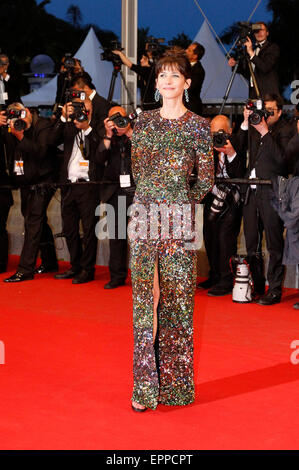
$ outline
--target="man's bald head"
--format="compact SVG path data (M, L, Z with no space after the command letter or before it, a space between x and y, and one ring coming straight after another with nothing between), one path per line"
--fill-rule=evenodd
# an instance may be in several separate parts
M128 116L126 111L123 107L119 106L115 106L111 108L110 109L108 113L108 118L110 118L117 114L120 114L120 116L124 117ZM112 119L115 126L115 130L117 131L117 135L120 136L126 134L127 136L129 131L130 133L132 130L131 124L129 120L128 119L128 124L124 127L119 127L117 126L117 122Z
M119 106L115 106L111 108L110 109L108 113L108 117L110 117L117 113L120 113L123 117L127 115L127 113L125 109L123 107Z
M211 132L214 133L220 131L218 130L223 130L227 133L230 134L232 131L231 123L229 118L227 116L223 115L219 115L215 117L214 117L211 122Z

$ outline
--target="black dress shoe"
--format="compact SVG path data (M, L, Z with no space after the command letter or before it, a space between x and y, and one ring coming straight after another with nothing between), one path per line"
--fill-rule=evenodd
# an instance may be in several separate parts
M79 272L72 269L70 269L64 272L60 273L59 273L54 276L55 279L71 279L75 277L78 273Z
M4 279L4 282L14 283L17 282L21 282L26 280L30 280L34 279L34 274L30 273L28 274L20 272L16 272L15 274L8 278Z
M104 289L114 289L120 286L121 286L125 285L125 281L121 281L117 282L113 281L110 281L104 285Z
M224 286L220 284L216 284L210 289L209 289L207 294L210 296L224 296L232 293L232 286Z
M296 302L293 306L293 308L299 310L299 301L297 304Z
M48 267L42 264L34 270L34 274L42 274L46 273L57 272L58 270L58 266L50 266Z
M276 293L271 292L267 292L266 294L261 297L260 298L257 302L260 305L273 305L281 302L281 295Z
M72 284L81 284L89 282L93 280L94 280L94 274L84 270L82 270L80 274L77 274L74 278L72 282Z

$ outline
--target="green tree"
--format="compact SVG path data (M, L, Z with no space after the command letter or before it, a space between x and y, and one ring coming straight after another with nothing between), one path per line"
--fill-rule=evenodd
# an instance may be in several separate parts
M140 60L142 55L143 53L144 55L146 43L149 36L149 27L145 27L147 28L138 28L138 53L137 51L138 60Z
M86 35L87 33L91 27L93 28L98 39L103 47L104 48L109 47L112 41L118 40L118 36L113 32L109 30L104 30L100 29L97 25L96 25L92 23L85 25L83 29L85 31Z
M66 16L68 20L75 28L79 28L82 22L82 14L80 9L77 5L71 4L68 9L67 12Z
M298 54L299 44L298 26L299 10L299 4L298 0L269 0L267 9L273 13L273 19L270 25L270 34L271 40L280 46L281 52L279 67L279 73L280 81L283 87L287 86L295 79L299 79L299 58Z
M75 27L68 22L57 18L46 12L45 7L50 1L46 0L37 5L36 0L1 0L1 51L9 56L11 65L10 70L11 74L18 79L18 84L21 95L26 94L29 90L27 80L22 74L30 71L30 62L35 55L42 54L46 54L50 56L56 64L56 69L58 72L61 59L66 52L75 53L81 45L86 36L88 30L88 26L82 27ZM103 31L97 28L96 32L99 39L102 43L103 37L117 37L113 32Z
M170 46L178 46L184 49L186 49L192 42L192 40L183 32L182 32L170 40L169 43Z

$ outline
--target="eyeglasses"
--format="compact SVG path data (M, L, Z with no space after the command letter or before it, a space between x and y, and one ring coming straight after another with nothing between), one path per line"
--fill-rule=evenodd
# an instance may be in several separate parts
M278 111L278 108L270 108L266 107L266 110L270 112Z

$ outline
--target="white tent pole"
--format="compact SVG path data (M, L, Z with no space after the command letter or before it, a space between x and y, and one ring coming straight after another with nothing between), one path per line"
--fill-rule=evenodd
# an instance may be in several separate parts
M122 22L121 20L122 27L121 32L122 46L126 55L133 63L137 63L137 37L138 33L137 24L138 19L137 14L138 0L122 0ZM121 104L128 109L129 112L133 110L128 108L130 107L130 97L133 101L132 108L136 108L137 102L137 75L124 65L122 69L123 76L130 95L129 97L125 85L121 79Z

